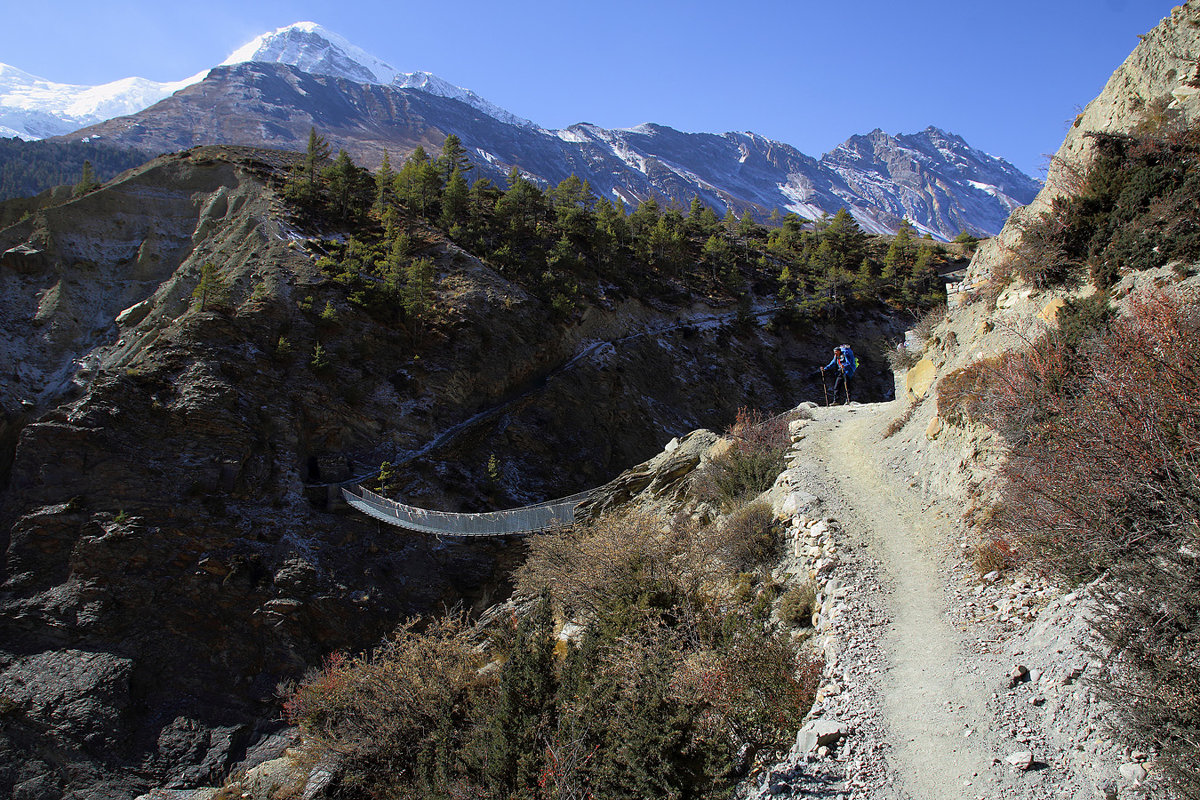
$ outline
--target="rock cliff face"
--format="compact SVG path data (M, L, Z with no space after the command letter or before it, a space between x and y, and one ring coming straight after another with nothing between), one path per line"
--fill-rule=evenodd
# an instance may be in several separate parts
M1200 2L1192 0L1178 7L1154 29L1141 37L1141 42L1108 81L1103 91L1078 116L1052 161L1045 186L1030 205L1014 211L999 235L983 243L969 265L964 283L975 291L983 288L1011 262L1029 224L1051 208L1054 199L1078 190L1081 177L1094 156L1092 134L1126 134L1155 131L1166 125L1194 127L1200 122ZM925 456L929 463L925 479L932 490L962 492L968 484L988 472L990 435L983 431L964 432L943 428L936 418L936 379L980 358L1019 347L1051 325L1065 295L1092 293L1092 286L1043 291L1014 282L1006 287L994 287L994 302L974 302L951 312L946 322L935 331L920 367L925 379L922 392L910 394L913 400L924 400L908 427L915 441L937 437L941 446L928 447ZM1159 274L1128 275L1112 294L1118 297ZM970 466L966 471L954 468L960 463Z
M1075 120L1050 164L1044 186L1030 205L1014 211L997 237L983 245L972 263L968 276L968 282L980 282L1013 257L1012 251L1028 224L1050 208L1054 199L1077 190L1083 173L1094 155L1090 134L1127 134L1142 130L1153 130L1164 124L1194 125L1200 116L1200 67L1196 58L1200 51L1200 4L1190 1L1177 7L1154 29L1141 37L1141 42L1109 79L1104 89Z
M573 322L552 323L543 304L448 242L429 247L438 269L438 319L420 342L347 304L283 212L269 185L290 167L290 155L263 151L205 148L157 159L95 193L49 207L0 232L0 488L0 580L0 794L22 797L128 797L152 786L208 786L252 752L261 754L280 717L276 687L336 649L365 648L407 615L453 603L484 604L505 592L505 574L521 552L512 542L447 543L381 526L346 509L330 484L376 468L382 458L408 462L399 477L404 497L450 510L519 503L598 485L688 429L726 425L740 404L783 409L815 391L804 379L841 330L813 331L809 340L733 323L735 309L692 302L670 307L632 301L588 308ZM882 349L895 324L881 317L857 320L864 400L884 393ZM204 310L192 295L206 263L217 267L228 291ZM319 341L332 365L316 372L308 363ZM482 489L492 453L501 465L497 485ZM320 318L327 300L337 307L337 320ZM443 433L444 445L423 450Z

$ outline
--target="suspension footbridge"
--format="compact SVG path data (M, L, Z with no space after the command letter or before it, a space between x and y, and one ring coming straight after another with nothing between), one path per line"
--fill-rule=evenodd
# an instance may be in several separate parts
M478 513L465 513L428 510L394 501L369 490L360 485L342 488L342 495L350 506L382 522L417 532L449 536L484 537L505 536L549 531L572 525L575 520L576 508L591 497L592 491L515 509Z

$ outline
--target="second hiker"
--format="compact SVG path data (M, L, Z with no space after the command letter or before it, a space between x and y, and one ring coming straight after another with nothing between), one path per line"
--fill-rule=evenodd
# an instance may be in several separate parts
M822 382L826 371L836 368L836 374L832 400L835 404L839 402L839 394L844 388L845 403L850 403L850 381L856 371L858 364L857 358L847 343L833 348L833 358L829 364L821 368Z

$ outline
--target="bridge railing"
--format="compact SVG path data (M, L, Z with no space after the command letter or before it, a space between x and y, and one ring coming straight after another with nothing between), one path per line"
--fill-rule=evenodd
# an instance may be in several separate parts
M433 511L397 502L360 486L342 488L343 496L351 506L383 522L415 531L440 535L463 536L499 536L537 532L569 526L574 523L576 507L591 495L587 492L516 509L495 512L467 513Z

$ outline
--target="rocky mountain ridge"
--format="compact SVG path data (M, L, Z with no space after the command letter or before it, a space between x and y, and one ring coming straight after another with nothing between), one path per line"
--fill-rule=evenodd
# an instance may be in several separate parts
M374 168L386 149L397 155L419 146L435 151L448 133L458 135L483 174L500 183L514 165L527 175L552 185L573 174L588 181L596 193L633 205L652 196L685 202L695 196L718 211L751 212L763 219L773 209L793 211L811 220L846 206L868 232L892 232L907 217L919 230L947 240L965 229L985 236L997 231L1011 209L1033 198L1039 184L1012 167L935 128L898 138L875 132L865 148L855 139L818 161L787 145L751 133L689 134L651 123L626 130L610 130L583 123L557 132L504 121L458 99L395 85L366 84L305 72L287 65L252 62L212 69L206 79L137 114L80 130L65 139L96 141L157 153L202 144L222 143L302 149L311 128L318 128L333 146L346 149L359 163Z
M66 137L141 149L149 155L203 144L231 144L301 149L312 126L368 167L377 166L386 148L398 157L419 145L434 149L451 132L465 142L484 172L499 182L513 166L545 183L555 184L573 173L590 182L596 193L633 205L652 196L686 204L695 195L720 212L750 210L763 219L773 210L792 211L812 220L846 206L868 232L892 233L906 217L920 230L945 241L964 230L981 236L996 233L1011 209L1031 200L1039 185L1004 161L973 149L960 138L933 128L895 138L879 131L851 139L819 160L807 157L786 144L750 133L688 134L654 123L616 131L584 123L548 131L436 76L422 72L404 73L313 22L292 24L256 38L205 75L147 88L131 95L115 84L86 90L90 95L116 92L106 105L79 110L77 101L50 102L62 93L42 91L36 104L29 89L16 86L0 96L0 106L10 110L9 127L21 136L39 138L89 126ZM20 122L24 108L41 122ZM115 119L100 123L103 108Z

